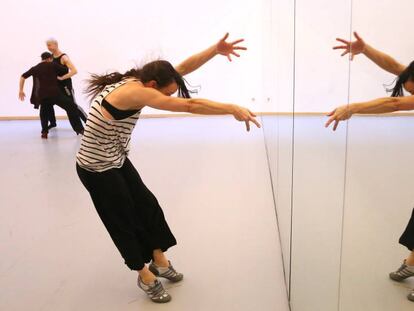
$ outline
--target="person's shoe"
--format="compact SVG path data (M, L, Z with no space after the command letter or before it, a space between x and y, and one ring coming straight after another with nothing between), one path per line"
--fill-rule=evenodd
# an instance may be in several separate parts
M413 302L414 302L414 288L407 297L408 299L409 300Z
M48 133L46 132L42 132L41 135L42 140L43 139L47 139L48 137Z
M157 279L151 284L145 284L142 280L140 276L138 278L138 287L142 289L154 303L165 303L170 302L172 298L167 292L164 288L161 282Z
M407 266L405 261L404 261L400 268L394 272L391 272L389 275L390 278L395 281L400 282L410 277L413 277L414 275L414 267L410 266Z
M156 276L161 277L167 279L172 282L178 282L182 280L183 280L183 274L176 271L171 264L170 260L169 263L169 267L161 267L157 266L154 262L151 262L149 266L149 270Z
M49 130L56 127L58 125L55 123L53 124L49 124L48 127Z

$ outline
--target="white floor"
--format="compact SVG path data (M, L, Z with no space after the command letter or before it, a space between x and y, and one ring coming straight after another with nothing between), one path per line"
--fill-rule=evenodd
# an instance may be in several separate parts
M100 221L88 195L76 176L74 158L79 142L66 121L59 121L57 129L52 131L48 140L41 140L38 121L0 122L0 161L1 165L0 204L0 310L9 311L118 310L163 310L284 311L288 310L281 257L262 131L245 132L242 125L229 118L180 118L174 119L148 119L139 121L132 147L131 158L149 187L157 196L180 244L168 253L177 268L185 274L185 280L180 284L172 286L166 282L174 301L167 305L153 305L136 286L136 275L127 269Z

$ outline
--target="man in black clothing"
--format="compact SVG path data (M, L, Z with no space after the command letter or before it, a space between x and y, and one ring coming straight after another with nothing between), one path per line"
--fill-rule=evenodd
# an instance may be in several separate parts
M41 56L42 61L37 65L31 68L20 77L19 97L22 102L25 98L24 87L25 81L28 77L33 76L33 87L31 101L34 105L40 106L40 116L42 128L42 138L47 138L49 117L54 104L56 104L66 111L71 125L74 131L78 134L83 134L83 127L78 112L76 104L69 97L62 94L58 84L58 77L65 74L65 68L53 62L53 58L51 54L45 51Z
M82 121L86 123L87 115L83 109L78 105L76 103L72 81L72 77L77 74L77 70L67 54L63 53L59 48L57 40L53 38L51 38L46 41L47 49L53 54L53 62L63 66L66 70L62 76L60 77L58 82L62 93L70 98L76 104L78 111L80 117ZM50 119L51 123L56 126L56 122L55 113L53 107L52 107Z

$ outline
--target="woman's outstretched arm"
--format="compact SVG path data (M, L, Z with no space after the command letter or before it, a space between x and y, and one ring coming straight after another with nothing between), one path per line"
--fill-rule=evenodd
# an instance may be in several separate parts
M338 126L340 121L344 121L351 118L353 114L380 114L393 112L398 111L405 111L414 110L414 96L408 96L404 97L393 97L379 98L371 101L359 103L355 103L338 107L328 114L329 118L324 127L329 127L333 122L333 130L335 131Z
M250 121L260 129L260 124L256 119L256 115L248 109L237 105L221 103L205 99L182 98L167 96L164 95L158 91L150 88L142 88L136 89L134 99L138 109L148 106L156 109L177 112L186 112L194 114L211 115L233 115L236 120L243 122L245 122L247 131L250 131Z
M194 55L190 57L177 66L176 67L177 72L184 76L196 70L213 58L217 55L223 55L228 57L229 61L232 61L231 56L233 55L240 58L240 54L236 51L241 50L247 50L247 48L242 46L237 45L245 40L241 39L231 42L226 42L229 35L228 32L218 43L201 52Z
M382 69L395 75L400 75L404 71L406 67L397 61L389 55L376 49L369 45L359 36L357 32L353 32L356 39L355 41L349 41L339 38L336 39L344 45L335 46L333 49L343 50L342 56L350 54L351 60L353 60L354 56L359 54L363 54L367 57Z

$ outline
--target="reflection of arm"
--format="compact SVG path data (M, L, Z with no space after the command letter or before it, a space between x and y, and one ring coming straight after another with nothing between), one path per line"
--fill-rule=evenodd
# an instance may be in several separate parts
M366 56L377 65L381 68L395 75L400 75L405 69L407 67L403 65L387 54L384 53L374 48L367 44L366 43L363 53Z
M400 111L414 110L414 96L408 96L404 97L393 97L379 98L371 101L360 103L350 104L349 108L352 114L356 113L361 114L379 114Z
M67 55L64 55L61 60L62 60L63 65L65 65L68 67L69 71L68 73L63 76L60 77L61 81L62 80L68 79L77 74L77 70L76 68L71 61Z

